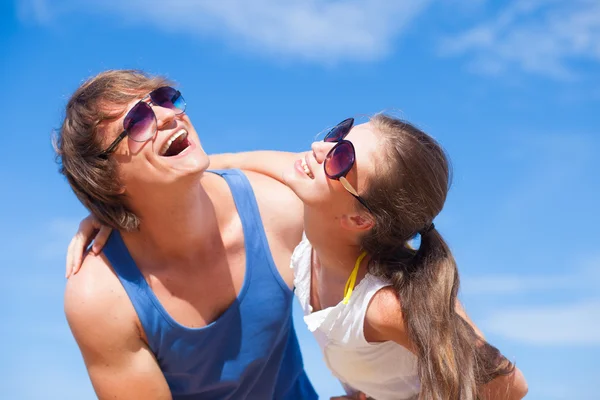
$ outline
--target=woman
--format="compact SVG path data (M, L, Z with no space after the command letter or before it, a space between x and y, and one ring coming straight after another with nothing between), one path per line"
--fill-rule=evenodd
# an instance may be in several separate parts
M293 162L286 162L292 155L285 153L256 153L244 156L227 155L214 159L223 166L254 170L281 180L290 187L304 203L305 238L296 249L292 258L296 291L305 314L305 320L322 348L326 362L351 396L361 392L375 399L521 399L528 391L521 372L486 341L456 301L459 284L457 267L449 248L432 222L443 207L450 184L450 167L444 151L435 140L407 122L379 114L365 124L353 127L353 119L347 119L332 129L322 142L313 143L312 152L304 153ZM408 244L417 236L421 239L416 250Z

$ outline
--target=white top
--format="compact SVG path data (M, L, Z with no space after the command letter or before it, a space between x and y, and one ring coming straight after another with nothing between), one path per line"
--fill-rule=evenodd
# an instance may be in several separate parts
M419 390L419 382L417 370L417 357L404 347L394 342L370 343L365 339L363 327L367 308L372 297L378 290L392 284L370 274L366 275L355 288L347 305L341 302L336 305L313 313L310 303L312 245L304 236L302 242L295 248L290 265L294 270L295 291L305 315L304 319L309 329L314 335L323 353L325 362L334 375L339 379L349 395L360 391L377 400L417 399Z

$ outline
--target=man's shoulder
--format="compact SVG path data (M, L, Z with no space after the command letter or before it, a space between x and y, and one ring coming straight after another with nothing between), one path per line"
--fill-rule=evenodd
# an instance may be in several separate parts
M255 197L258 203L263 221L274 217L279 218L285 216L291 221L295 215L302 219L302 213L303 207L301 202L291 189L281 182L266 175L257 172L245 170L241 170L248 180ZM227 183L224 179L219 179L216 174L205 174L203 181L204 188L216 198L223 199L222 193L231 191ZM230 206L234 206L233 201Z
M106 328L119 330L121 324L123 331L131 329L131 323L135 321L135 313L123 287L107 261L102 255L96 255L89 253L83 261L82 267L78 273L69 278L65 289L64 308L67 319L72 330L85 331L88 325L93 325L96 330Z
M133 307L117 277L113 273L107 261L103 257L89 254L85 259L81 270L69 279L65 293L65 312L69 326L82 354L95 388L101 398L114 398L118 393L130 398L129 394L145 390L150 393L153 389L158 393L156 398L167 398L168 389L154 358L149 351ZM145 392L144 398L149 398Z
M93 303L99 302L98 298L107 299L103 297L112 297L111 290L120 283L112 270L107 261L102 255L96 255L90 252L84 257L81 269L67 281L65 294L69 299L73 297L77 299L89 301Z
M257 202L262 222L267 234L271 247L280 241L282 246L288 250L293 249L300 241L303 228L303 205L297 196L284 184L268 176L253 171L241 170L248 180ZM218 199L217 208L226 213L235 209L234 201L225 194L230 192L227 183L213 174L205 174L203 185L213 200Z

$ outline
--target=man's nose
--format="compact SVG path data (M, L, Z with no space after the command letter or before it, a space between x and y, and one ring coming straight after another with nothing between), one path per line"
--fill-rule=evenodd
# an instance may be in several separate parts
M153 106L153 110L156 116L158 129L162 129L169 126L174 120L177 113L175 110L169 108L157 106Z

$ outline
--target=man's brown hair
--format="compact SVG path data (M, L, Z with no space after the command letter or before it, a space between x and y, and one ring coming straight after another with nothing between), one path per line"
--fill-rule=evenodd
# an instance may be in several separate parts
M140 71L132 70L110 70L101 73L87 80L73 94L66 107L64 120L55 138L55 146L61 174L65 175L76 196L101 223L120 230L133 230L138 228L140 221L127 204L125 191L118 178L117 163L113 157L99 156L107 145L107 140L98 133L98 127L103 122L109 122L123 115L126 106L134 100L143 96L155 89L170 84L164 77L152 77Z

